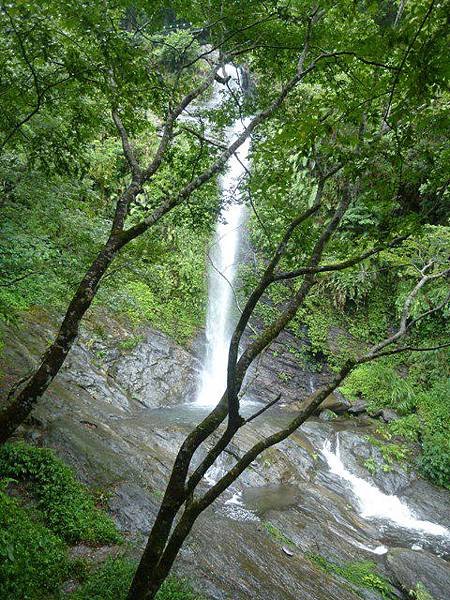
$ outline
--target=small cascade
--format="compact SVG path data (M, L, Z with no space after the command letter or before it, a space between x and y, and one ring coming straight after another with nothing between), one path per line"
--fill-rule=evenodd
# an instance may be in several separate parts
M334 453L331 448L331 440L326 440L322 452L328 464L330 471L349 483L358 501L361 516L365 518L378 519L389 521L400 527L425 534L450 538L450 531L441 525L416 518L411 509L396 496L385 494L374 485L350 472L343 463L340 455L339 436L336 435L336 448Z
M211 486L215 485L224 474L225 474L226 470L225 466L222 461L218 459L205 473L204 478L207 482Z
M242 495L240 492L236 492L229 499L225 501L223 509L225 514L230 518L234 520L241 521L248 521L259 522L260 518L252 511L247 508L244 503L242 499Z
M215 407L226 387L227 364L229 343L236 318L236 311L233 287L235 280L243 227L247 217L246 207L241 201L239 190L240 181L246 172L250 142L248 138L230 159L227 170L220 178L220 187L223 200L223 208L218 218L214 240L209 253L208 300L206 326L206 354L200 380L199 391L195 403L200 406ZM227 141L234 140L248 125L249 119L238 119L227 129L225 137ZM233 65L226 65L225 74L231 75L230 84L236 94L241 92L238 88L239 72Z
M314 376L311 374L309 377L308 382L310 394L314 394L315 390Z

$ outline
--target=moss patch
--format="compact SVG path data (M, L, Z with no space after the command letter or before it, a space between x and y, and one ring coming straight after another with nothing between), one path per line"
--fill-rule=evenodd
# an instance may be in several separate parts
M328 560L323 556L316 554L308 554L307 557L323 571L327 573L337 575L357 587L375 590L384 598L389 599L394 599L395 597L392 586L386 579L376 573L376 564L371 561L365 561L351 562L341 565Z
M265 529L270 536L276 541L289 547L295 547L295 543L289 538L278 528L274 524L269 521L265 521L263 524Z

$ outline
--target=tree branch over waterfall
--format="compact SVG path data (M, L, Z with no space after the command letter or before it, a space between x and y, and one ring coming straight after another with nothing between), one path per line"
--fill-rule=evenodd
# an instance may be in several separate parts
M122 248L160 221L170 211L184 202L197 190L219 173L228 160L252 133L255 129L271 117L280 107L290 93L305 76L314 69L316 65L310 65L307 69L298 71L282 88L273 101L253 118L245 129L219 156L214 163L172 195L163 199L151 213L138 223L126 229L125 224L131 206L143 189L144 185L152 183L152 179L162 166L174 136L174 126L185 109L203 94L213 83L221 61L211 67L199 84L185 95L174 108L168 109L162 130L160 141L147 166L143 168L138 164L130 144L128 135L116 110L113 111L113 119L121 138L124 154L132 171L132 180L117 200L110 233L107 241L94 260L80 283L70 303L57 336L46 352L39 367L26 383L0 411L0 443L5 441L24 419L28 416L37 400L41 397L61 367L78 334L79 325L85 313L91 305L101 281L104 275L118 253Z
M252 361L282 330L295 315L304 302L315 282L316 273L312 270L305 273L303 283L276 321L261 332L255 341L249 343L238 360L236 353L232 352L233 341L241 338L243 325L247 323L268 284L267 274L271 275L284 252L290 237L298 224L310 216L309 212L301 215L290 225L254 291L251 295L252 299L246 306L235 329L230 346L228 369L228 386L218 405L186 439L178 453L160 510L151 533L129 595L130 600L140 597L140 590L158 589L158 580L164 579L196 519L214 500L234 482L237 478L263 451L287 438L316 411L319 406L345 379L358 366L386 355L411 350L414 346L407 345L390 351L380 351L406 335L409 330L405 325L409 318L412 304L418 292L427 282L445 278L449 274L447 270L427 275L428 264L423 270L422 278L406 298L398 331L354 359L348 359L331 381L308 397L304 406L285 428L257 443L205 493L195 496L197 488L205 474L227 447L238 431L279 401L279 395L260 410L247 419L240 418L237 396L245 374ZM349 190L344 190L340 201L332 217L319 236L311 252L308 266L312 268L318 264L325 249L349 207L351 194ZM209 439L228 415L228 425L213 446L206 451L206 456L188 477L189 464L195 450ZM429 314L441 310L448 302L448 296L445 301L412 319L416 323ZM321 191L312 210L311 215L319 208ZM171 528L176 516L182 509L182 515L173 529ZM232 377L233 387L231 404L229 384ZM428 351L438 350L444 346L427 347Z

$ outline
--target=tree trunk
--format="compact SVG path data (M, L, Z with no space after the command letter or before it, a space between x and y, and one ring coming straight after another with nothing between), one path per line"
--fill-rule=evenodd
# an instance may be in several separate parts
M78 334L80 322L92 302L101 279L114 258L121 245L119 238L111 236L94 261L84 277L70 303L59 331L54 341L44 354L40 366L26 382L24 386L7 400L6 404L0 411L0 443L4 443L30 413L38 399L42 396L63 364Z
M153 600L169 574L176 558L184 542L201 511L199 510L197 505L192 505L185 510L179 522L174 529L167 544L160 544L161 540L152 540L151 537L154 531L153 529L128 593L127 600ZM164 539L167 540L168 536L168 532ZM158 559L154 558L159 555Z

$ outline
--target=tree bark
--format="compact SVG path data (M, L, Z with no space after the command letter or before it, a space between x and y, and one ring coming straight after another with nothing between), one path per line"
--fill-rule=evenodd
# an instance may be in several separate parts
M0 412L0 443L4 443L8 438L29 415L35 404L45 391L63 364L78 334L80 322L93 300L99 284L102 278L121 246L120 238L112 235L99 253L86 273L70 303L56 338L46 351L38 368L19 390L15 393L11 393L5 406Z
M190 532L197 518L202 511L198 502L193 502L185 510L181 518L175 527L165 548L158 560L154 555L151 559L147 550L148 546L142 557L128 594L127 600L153 600L170 572L174 562L182 546Z

